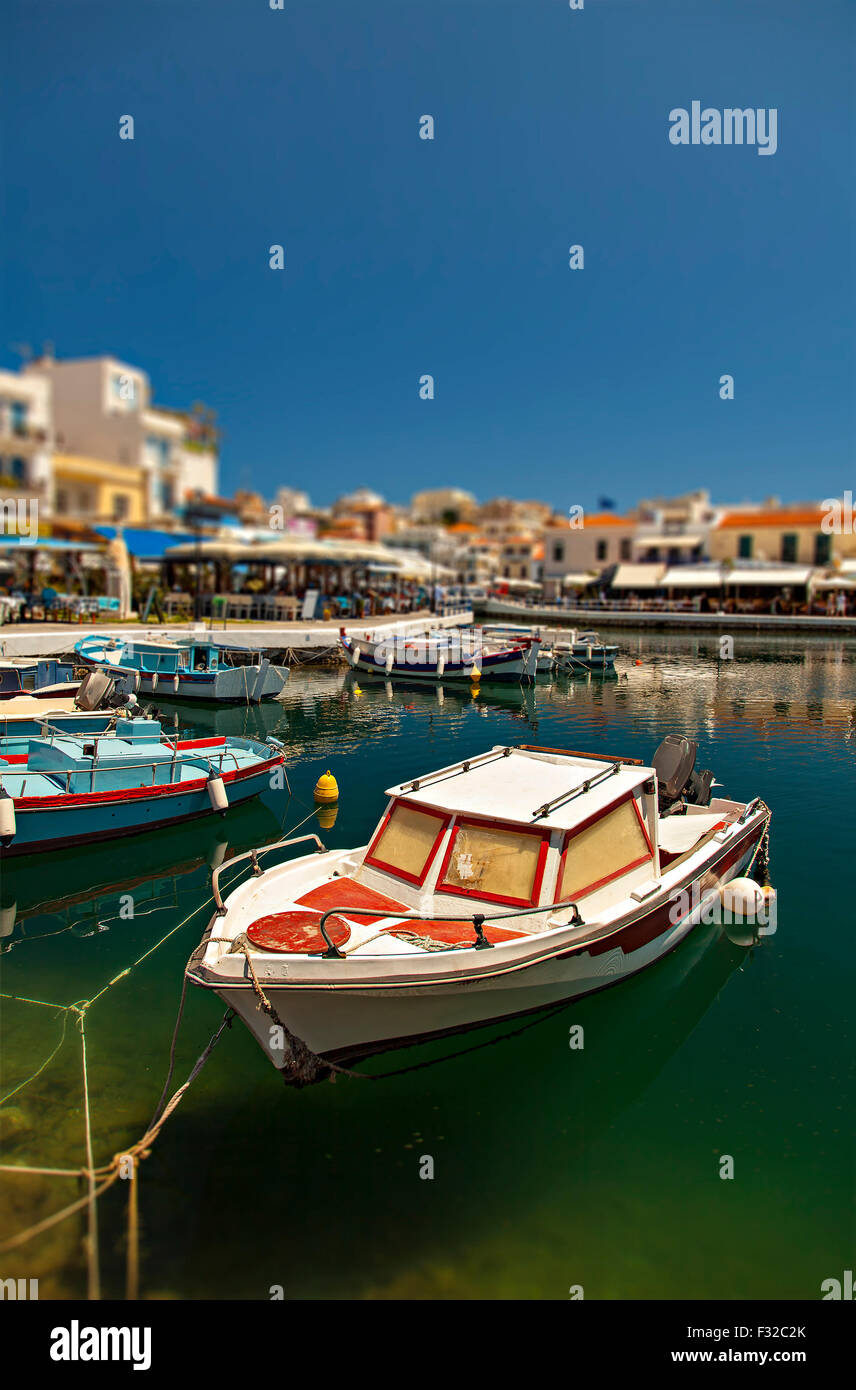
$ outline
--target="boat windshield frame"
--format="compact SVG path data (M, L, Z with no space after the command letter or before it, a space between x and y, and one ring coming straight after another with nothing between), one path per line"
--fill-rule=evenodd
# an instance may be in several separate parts
M436 893L465 899L489 902L514 907L539 907L552 831L550 827L524 825L519 822L511 822L489 817L480 817L463 812L456 815L455 821L438 875ZM532 836L540 841L530 898L525 898L493 893L481 888L468 889L443 882L454 850L455 843L461 828L470 826L491 828L511 834Z
M372 868L419 888L423 887L434 862L441 843L453 818L451 813L442 812L436 809L412 802L403 797L397 797L392 800L372 837L364 856L363 862L366 867ZM432 817L438 821L439 828L422 869L421 875L416 875L388 862L375 857L374 851L386 830L391 818L399 807Z
M580 899L646 864L651 864L653 873L656 855L653 842L639 808L636 791L632 789L619 798L564 832L560 851L555 890L556 901L560 900L568 851L574 839L600 821L614 813L630 801L648 848L648 853L628 862L610 873L576 890L573 899Z

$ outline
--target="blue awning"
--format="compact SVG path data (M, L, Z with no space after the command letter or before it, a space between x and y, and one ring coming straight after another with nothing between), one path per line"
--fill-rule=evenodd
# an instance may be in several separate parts
M25 537L0 534L0 549L10 551L47 551L56 553L77 552L99 552L104 548L93 542L77 542L47 537L31 541Z
M162 561L167 547L193 543L197 538L193 533L183 532L169 532L139 528L122 528L122 537L130 555L142 561ZM99 526L95 529L108 540L115 539L118 529L113 526Z

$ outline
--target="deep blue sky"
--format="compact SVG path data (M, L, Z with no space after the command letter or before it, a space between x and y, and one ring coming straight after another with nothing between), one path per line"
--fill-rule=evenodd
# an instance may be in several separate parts
M157 403L179 407L201 397L221 414L223 488L305 486L319 503L361 484L403 501L418 487L458 484L479 495L541 496L562 510L607 494L625 508L642 496L708 485L715 499L824 497L854 486L853 65L855 0L587 0L581 13L558 0L287 0L283 13L252 0L6 0L0 77L4 175L0 362L14 367L13 343L53 341L60 357L110 352L150 372ZM667 113L696 99L706 106L777 107L780 148L771 158L746 147L672 147ZM418 117L429 112L437 123L434 143L418 139ZM286 271L268 269L270 244L285 244ZM585 271L568 269L568 245L585 245ZM435 375L436 400L418 400L420 374ZM119 116L135 116L135 142L118 140ZM720 402L718 380L733 373L737 398Z

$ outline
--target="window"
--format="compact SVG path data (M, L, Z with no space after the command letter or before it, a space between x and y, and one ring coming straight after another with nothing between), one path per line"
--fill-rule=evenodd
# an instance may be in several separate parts
M817 533L814 539L814 563L817 565L824 565L829 563L831 559L831 535L823 533Z
M507 829L483 822L460 822L454 827L436 891L523 906L536 905L543 874L543 865L549 840L542 833Z
M130 500L127 494L121 493L117 493L113 495L112 510L114 520L120 521L124 519L128 516L130 508Z
M596 545L596 557L598 561L604 561L607 559L608 551L608 542L605 540L599 540Z
M620 559L623 561L630 561L632 557L632 547L630 538L623 538L620 542Z
M582 897L652 858L653 848L646 832L633 797L569 835L562 858L556 901Z
M738 557L742 559L751 559L753 552L753 538L751 534L747 534L738 536Z
M419 809L397 800L386 817L365 856L365 863L384 870L419 886L423 883L443 833L448 823L448 818L436 812Z
M17 435L23 435L27 433L27 419L28 407L26 403L17 402L10 403L10 419L12 432Z
M553 547L553 559L554 563L560 563L564 561L564 543L555 543Z
M792 563L796 562L798 554L798 536L794 533L787 533L782 535L781 546L781 558L783 562Z

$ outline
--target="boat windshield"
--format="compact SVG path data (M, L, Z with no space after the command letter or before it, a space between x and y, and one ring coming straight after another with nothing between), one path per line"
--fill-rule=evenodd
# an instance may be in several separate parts
M569 836L563 854L556 901L581 897L653 858L653 849L633 797Z
M534 906L537 902L548 840L541 833L500 827L492 824L465 821L455 827L438 886L438 892L461 894L514 905Z
M421 810L397 800L385 818L365 857L366 863L420 886L424 881L440 839L448 822L447 818L436 812Z

